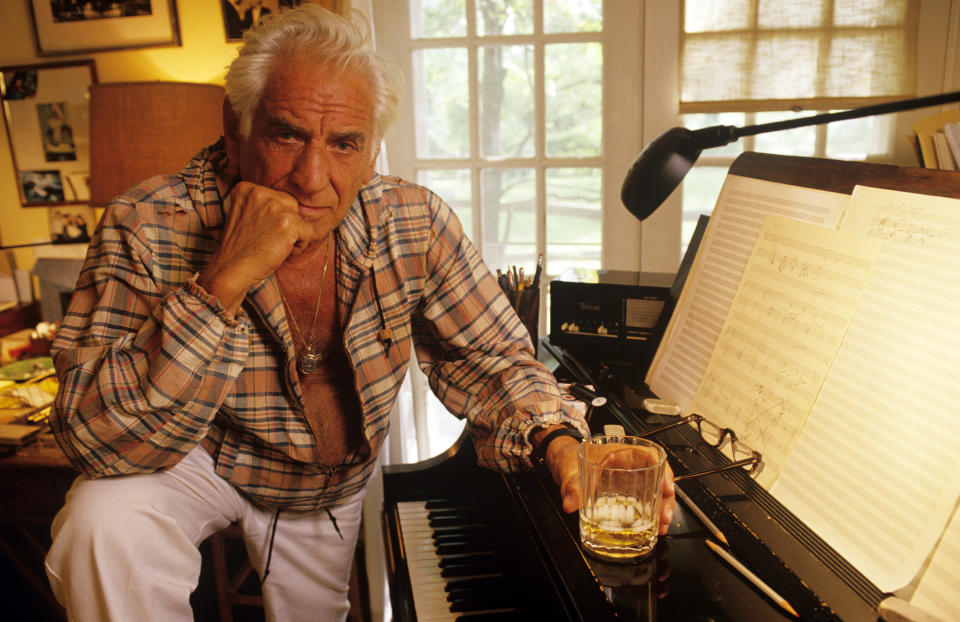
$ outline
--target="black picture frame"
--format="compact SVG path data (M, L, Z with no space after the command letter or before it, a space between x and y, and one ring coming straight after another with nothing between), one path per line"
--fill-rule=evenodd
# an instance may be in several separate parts
M75 0L27 0L29 4L38 55L47 56L181 44L175 0L122 0L83 2Z
M349 0L218 0L221 4L226 42L237 42L242 41L243 33L254 25L262 16L285 11L302 4L318 4L329 10L343 14L349 9Z
M80 60L60 63L0 67L0 95L2 99L4 118L22 205L28 207L86 203L89 199L90 142L89 135L89 86L97 81L94 60Z

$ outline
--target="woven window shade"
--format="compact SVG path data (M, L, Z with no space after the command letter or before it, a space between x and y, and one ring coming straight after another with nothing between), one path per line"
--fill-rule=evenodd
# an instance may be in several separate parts
M801 108L823 110L854 107L915 95L918 0L705 0L685 0L680 57L680 112L696 112L777 110Z
M102 207L118 195L140 182L155 175L179 172L200 149L216 141L222 133L222 107L225 88L217 85L171 82L126 82L90 85L90 133L91 139L90 166L91 206Z

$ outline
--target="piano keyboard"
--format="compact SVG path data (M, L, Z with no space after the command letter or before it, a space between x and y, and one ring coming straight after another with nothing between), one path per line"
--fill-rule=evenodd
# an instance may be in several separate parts
M418 622L457 620L468 622L556 619L556 597L541 570L537 568L532 551L519 545L510 534L518 529L516 525L503 524L490 512L458 501L433 499L429 501L399 501L397 511L413 596L414 608Z

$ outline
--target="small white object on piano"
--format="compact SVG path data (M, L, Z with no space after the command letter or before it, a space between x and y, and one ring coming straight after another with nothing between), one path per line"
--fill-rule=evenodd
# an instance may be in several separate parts
M642 407L649 412L662 415L679 415L683 412L678 404L664 400L653 398L645 398L642 403Z

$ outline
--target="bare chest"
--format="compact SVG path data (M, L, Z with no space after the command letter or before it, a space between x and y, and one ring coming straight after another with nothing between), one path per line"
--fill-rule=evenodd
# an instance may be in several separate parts
M298 359L310 354L312 363L300 369L313 369L308 373L300 372L299 376L306 409L305 413L313 431L322 464L333 465L342 463L349 452L362 442L360 408L348 359L343 346L343 337L337 312L334 270L330 269L324 277L322 269L296 270L281 268L277 274L283 294L286 312Z

